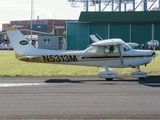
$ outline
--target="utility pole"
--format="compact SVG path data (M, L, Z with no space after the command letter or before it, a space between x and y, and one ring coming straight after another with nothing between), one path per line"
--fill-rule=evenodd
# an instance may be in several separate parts
M31 0L31 33L30 31L31 35L31 42L32 40L32 23L33 25L32 21L32 18L33 14L32 16L33 6L33 0Z

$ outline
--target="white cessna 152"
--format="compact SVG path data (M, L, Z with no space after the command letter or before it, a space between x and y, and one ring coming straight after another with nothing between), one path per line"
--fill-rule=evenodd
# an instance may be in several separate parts
M148 73L141 71L139 66L142 65L146 65L152 61L152 58L158 55L156 52L149 50L140 50L132 49L130 46L120 39L108 39L100 41L97 40L97 42L93 43L86 49L82 51L68 51L54 50L38 49L33 46L17 28L13 27L14 28L6 28L7 34L15 52L16 52L16 57L18 60L30 62L48 63L53 64L61 64L78 65L89 66L104 67L105 69L99 72L98 75L100 78L104 78L107 80L111 80L117 76L117 72L108 70L108 67L119 68L129 67L136 68L136 71L132 73L132 76L141 79L147 77Z

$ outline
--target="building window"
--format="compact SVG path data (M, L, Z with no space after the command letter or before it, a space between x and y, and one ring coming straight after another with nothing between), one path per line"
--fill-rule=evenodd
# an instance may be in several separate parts
M43 44L45 45L49 45L50 43L50 39L44 39Z

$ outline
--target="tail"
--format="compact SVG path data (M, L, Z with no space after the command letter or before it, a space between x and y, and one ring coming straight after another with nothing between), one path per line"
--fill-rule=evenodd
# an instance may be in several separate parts
M94 42L99 42L100 40L94 35L90 35L91 40Z
M24 36L17 28L13 27L8 27L10 28L5 28L5 29L7 33L7 35L11 43L11 45L12 45L15 52L20 55L26 55L26 54L28 55L34 52L36 48L34 48L34 47Z

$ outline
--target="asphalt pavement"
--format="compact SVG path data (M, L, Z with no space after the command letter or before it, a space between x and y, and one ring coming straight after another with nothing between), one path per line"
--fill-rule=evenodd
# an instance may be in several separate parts
M143 80L139 80L135 78L128 76L119 76L112 81L107 81L96 76L90 76L88 77L0 77L0 119L38 119L92 119L131 119L160 119L160 76L150 76Z

